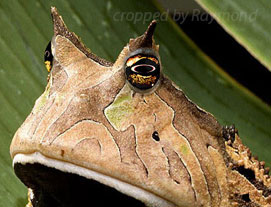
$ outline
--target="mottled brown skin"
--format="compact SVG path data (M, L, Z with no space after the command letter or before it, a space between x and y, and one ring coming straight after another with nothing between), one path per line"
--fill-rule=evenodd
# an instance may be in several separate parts
M270 206L271 202L270 192L271 180L263 165L252 157L249 151L241 142L237 134L223 130L213 116L202 110L189 100L179 88L166 77L162 75L159 87L152 94L145 94L135 93L126 83L124 72L124 63L130 53L142 48L150 48L158 55L158 46L154 44L153 35L156 22L154 20L143 35L135 39L131 39L129 43L123 50L114 64L100 58L93 54L83 45L75 34L68 31L62 19L58 14L56 9L52 7L52 14L54 25L54 36L52 40L54 60L48 84L44 93L37 101L31 113L16 133L11 145L11 155L13 159L16 154L29 154L35 152L40 152L46 157L71 163L112 177L146 190L163 198L175 206L183 207L187 206L210 206L214 207L239 206ZM243 175L240 167L254 171L255 179L251 180ZM155 140L152 136L156 131Z
M251 207L262 206L271 206L271 179L269 173L269 168L265 168L265 164L263 161L261 162L251 155L250 149L243 145L237 133L236 132L233 143L231 140L225 142L226 148L227 153L229 158L228 169L228 180L230 192L230 197L232 201L232 206L247 206Z

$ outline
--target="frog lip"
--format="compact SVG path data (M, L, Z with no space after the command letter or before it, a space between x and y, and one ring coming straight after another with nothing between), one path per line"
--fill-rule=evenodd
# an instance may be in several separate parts
M92 205L97 206L106 206L113 205L134 207L138 206L165 207L176 207L176 205L148 191L136 186L97 172L66 162L49 158L38 152L35 152L31 154L16 154L13 160L13 164L16 175L21 179L24 184L34 190L35 198L38 193L38 202L51 202L51 199L55 202L60 202L62 206L83 206L87 202ZM47 195L43 195L45 191ZM47 205L53 206L51 203Z

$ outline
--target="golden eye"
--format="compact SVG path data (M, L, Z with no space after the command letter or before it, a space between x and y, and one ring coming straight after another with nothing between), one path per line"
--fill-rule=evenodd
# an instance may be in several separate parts
M151 55L142 54L137 54L127 59L125 66L125 70L126 78L131 87L137 91L137 92L146 93L151 91L156 88L155 86L157 85L160 77L160 65L158 60L155 56Z
M51 49L51 41L50 41L47 46L44 53L44 60L45 66L49 74L50 70L51 72L53 61L53 57Z

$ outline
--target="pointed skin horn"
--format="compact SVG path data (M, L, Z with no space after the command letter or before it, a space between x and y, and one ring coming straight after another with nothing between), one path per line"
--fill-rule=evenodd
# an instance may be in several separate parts
M98 63L103 66L111 67L114 64L97 56L93 53L81 42L79 37L74 33L69 31L62 18L55 7L51 7L51 14L54 25L54 36L60 35L68 39L81 51L88 57L92 59L94 61Z
M153 35L156 27L157 21L155 20L153 20L149 25L147 29L144 34L134 39L131 39L129 43L129 47L130 51L133 51L140 48L151 48L153 45Z
M148 27L146 31L143 36L142 43L142 45L147 45L144 47L151 47L152 45L154 32L156 27L157 21L155 20L153 20Z

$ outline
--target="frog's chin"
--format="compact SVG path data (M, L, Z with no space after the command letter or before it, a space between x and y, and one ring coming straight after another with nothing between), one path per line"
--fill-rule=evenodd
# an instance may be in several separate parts
M38 152L30 154L16 154L13 160L14 169L16 174L28 188L32 189L34 196L32 199L33 206L41 207L46 206L54 207L55 206L108 206L127 206L131 207L140 206L165 207L175 207L177 206L160 197L150 192L133 185L94 171L66 162L49 158L44 156Z

